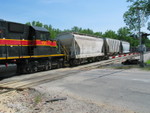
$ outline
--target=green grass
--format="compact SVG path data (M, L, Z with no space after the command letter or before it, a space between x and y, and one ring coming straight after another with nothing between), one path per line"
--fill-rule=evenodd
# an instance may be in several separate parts
M147 59L146 64L150 64L150 60L148 60Z
M142 68L138 65L122 65L124 66L119 66L113 67L111 68L118 69L129 69L136 68L147 71L150 71L150 66L147 65Z

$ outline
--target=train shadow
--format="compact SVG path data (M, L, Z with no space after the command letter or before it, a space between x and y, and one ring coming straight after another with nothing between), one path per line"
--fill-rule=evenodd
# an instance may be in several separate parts
M16 65L8 65L8 67L3 66L5 65L0 65L0 81L4 79L10 78L15 76L19 76L20 75L16 73Z
M7 67L0 65L0 81L4 80L8 78L12 78L18 76L23 76L36 73L40 72L44 72L45 71L40 71L31 73L26 73L20 74L16 72L17 70L17 66L15 65L10 65ZM51 70L53 70L54 70L59 68L52 68ZM50 70L46 70L46 71L50 71Z

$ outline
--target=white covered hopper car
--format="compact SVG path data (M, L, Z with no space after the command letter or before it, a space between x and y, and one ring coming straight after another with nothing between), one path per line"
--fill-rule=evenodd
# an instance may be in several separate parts
M119 40L108 38L106 38L106 40L107 46L105 46L109 49L107 49L107 53L110 55L112 55L116 54L121 53L121 41Z
M99 38L91 36L81 34L73 33L62 33L58 35L56 39L57 39L58 43L59 42L63 49L67 57L67 62L68 60L70 64L73 65L79 64L86 61L90 62L95 61L104 60L102 59L107 59L110 57L108 56L115 55L124 53L128 53L130 48L130 44L127 42L114 39L106 38Z
M63 33L57 36L57 41L61 43L62 46L63 44L63 48L67 51L69 58L69 59L73 64L82 62L82 61L86 59L87 60L90 62L91 61L101 60L105 56L104 54L104 50L103 45L104 47L104 42L103 38L98 38L90 36L77 34L75 33Z
M122 43L122 52L125 53L129 53L130 51L130 43L125 41L121 41Z
M126 53L129 53L130 51L130 43L125 41L117 40L118 39L105 38L106 42L106 46L105 46L107 49L107 53L109 56L114 55Z

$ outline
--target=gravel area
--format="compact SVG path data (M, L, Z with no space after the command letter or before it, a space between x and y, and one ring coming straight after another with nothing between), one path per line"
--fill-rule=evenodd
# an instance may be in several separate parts
M2 94L0 96L0 113L132 113L132 112L119 109L118 107L118 109L111 107L108 108L107 105L97 105L93 103L89 100L89 101L78 98L73 97L65 93L61 92L61 93L57 90L47 93L41 86L41 88L34 90L36 89L27 89L23 91L12 91L8 93ZM52 99L63 99L65 100L52 101Z

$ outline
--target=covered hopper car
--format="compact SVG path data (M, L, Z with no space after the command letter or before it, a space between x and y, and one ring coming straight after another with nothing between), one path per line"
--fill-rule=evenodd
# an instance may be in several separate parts
M130 51L130 43L125 41L121 41L122 45L122 53L129 53Z
M90 62L90 61L94 61L103 59L105 57L104 46L104 40L101 38L97 38L90 36L82 35L74 33L63 33L59 35L58 35L56 39L57 39L57 40L63 47L67 52L66 51L70 64L73 65L80 64L82 62L86 60Z
M114 39L106 38L99 38L91 36L85 35L86 34L68 33L61 33L63 34L59 34L56 39L62 46L66 52L67 57L68 55L68 60L71 66L72 65L76 65L81 63L85 61L91 62L94 61L98 61L106 59L110 58L108 57L110 56L124 53L128 53L130 48L130 44L127 42Z

